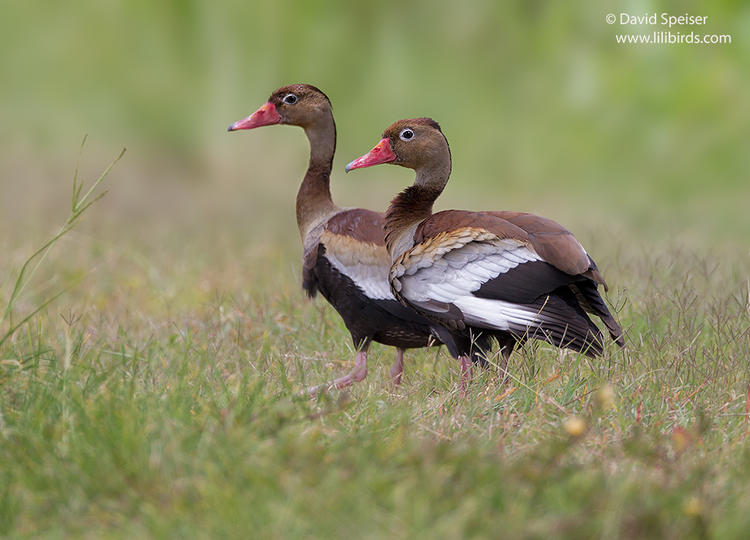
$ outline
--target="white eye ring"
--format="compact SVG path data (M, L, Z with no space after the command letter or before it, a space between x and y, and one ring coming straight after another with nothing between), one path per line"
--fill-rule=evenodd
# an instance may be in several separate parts
M283 97L283 102L287 104L294 104L298 101L298 97L294 94L290 93Z
M414 133L412 129L408 128L406 128L401 131L399 135L400 139L407 142L413 138L415 134Z

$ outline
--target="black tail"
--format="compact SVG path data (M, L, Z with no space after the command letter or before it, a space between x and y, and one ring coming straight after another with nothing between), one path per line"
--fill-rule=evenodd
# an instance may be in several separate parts
M585 280L570 285L580 304L586 311L599 317L607 328L613 340L621 347L625 347L625 343L621 327L615 320L599 293L595 282L589 280Z
M530 327L520 326L510 328L516 336L544 340L558 347L571 349L591 357L600 356L603 351L603 337L598 327L594 324L580 305L573 293L566 287L561 287L549 295L542 297L532 304L524 305L537 311L538 324Z

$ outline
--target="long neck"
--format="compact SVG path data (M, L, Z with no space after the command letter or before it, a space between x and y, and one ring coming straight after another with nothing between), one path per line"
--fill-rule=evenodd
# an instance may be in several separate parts
M413 235L419 223L431 216L434 202L442 192L450 176L451 168L450 153L446 158L433 161L428 167L421 167L416 170L416 177L413 185L406 188L392 200L386 212L384 229L387 249L394 260L402 253L413 246Z
M384 224L386 247L394 260L404 252L413 246L413 236L418 224L431 216L434 202L443 190L415 184L406 188L392 200L386 212Z
M332 201L329 183L336 143L336 129L332 114L330 112L315 122L305 127L305 132L308 138L310 146L310 159L308 168L297 195L296 204L296 214L299 231L303 239L321 220L335 212L337 208Z

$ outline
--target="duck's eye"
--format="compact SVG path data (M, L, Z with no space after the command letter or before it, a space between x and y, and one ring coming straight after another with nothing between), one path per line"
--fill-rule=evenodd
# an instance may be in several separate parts
M294 104L298 101L298 97L295 94L291 93L289 94L288 94L283 98L283 102L287 104Z
M411 140L414 136L414 134L413 130L407 128L401 131L399 136L401 140L407 141Z

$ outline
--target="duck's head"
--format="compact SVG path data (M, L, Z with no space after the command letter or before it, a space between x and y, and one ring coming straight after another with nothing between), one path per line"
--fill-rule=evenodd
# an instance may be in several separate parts
M282 87L272 93L267 102L251 115L230 125L228 131L242 130L277 124L286 124L300 126L304 128L314 124L322 119L331 116L332 112L330 100L322 91L312 85L304 84L295 84Z
M390 163L417 170L431 168L439 163L450 162L450 149L438 123L430 118L400 119L384 131L381 141L368 153L350 162L346 167L347 172L354 169L368 167L384 163Z

